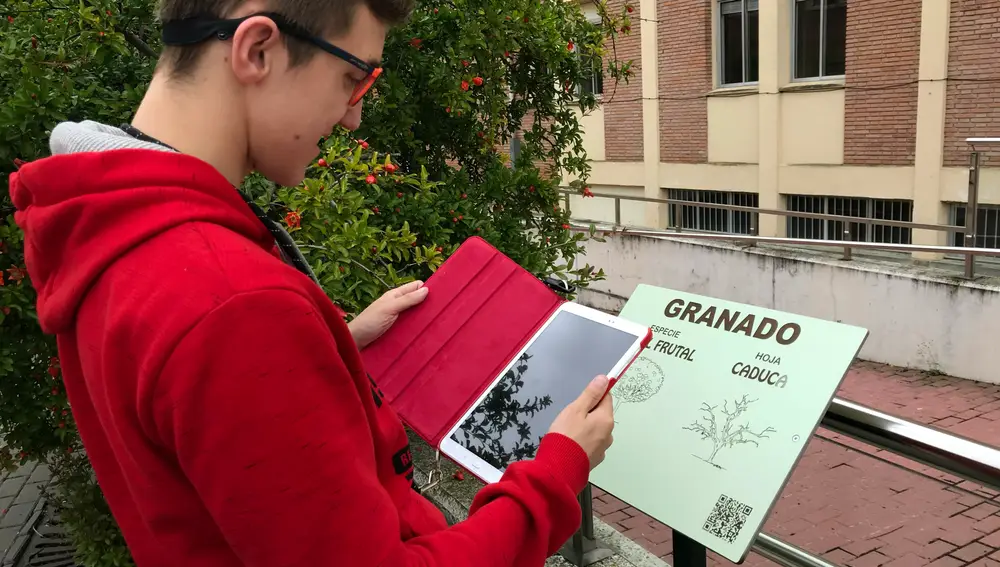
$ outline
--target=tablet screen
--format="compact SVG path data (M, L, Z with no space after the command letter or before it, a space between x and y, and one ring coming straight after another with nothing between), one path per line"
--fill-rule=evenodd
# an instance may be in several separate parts
M515 461L533 458L541 440L558 414L579 396L595 376L609 373L636 341L637 336L566 311L560 311L519 357L516 364L510 369L452 435L451 439L500 471Z

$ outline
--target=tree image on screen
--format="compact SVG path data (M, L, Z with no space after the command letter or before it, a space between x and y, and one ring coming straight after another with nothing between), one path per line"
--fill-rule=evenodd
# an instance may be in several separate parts
M543 436L533 433L527 420L553 403L549 395L521 400L519 394L524 386L523 376L527 370L531 355L525 353L519 358L515 367L507 372L485 399L463 423L460 428L466 448L480 458L500 470L504 470L508 463L533 458Z
M621 405L627 403L642 403L647 401L660 391L665 379L665 374L661 367L651 359L641 356L633 364L615 385L611 395L614 401L614 410L616 414Z
M741 399L734 402L731 407L727 399L721 407L703 403L700 410L704 415L698 420L681 429L695 432L700 435L702 440L710 441L713 449L707 458L695 456L717 468L726 470L715 461L721 451L738 445L751 444L758 448L760 440L765 439L777 430L769 426L756 432L748 422L737 425L737 422L755 400L743 395ZM715 415L718 409L719 415Z

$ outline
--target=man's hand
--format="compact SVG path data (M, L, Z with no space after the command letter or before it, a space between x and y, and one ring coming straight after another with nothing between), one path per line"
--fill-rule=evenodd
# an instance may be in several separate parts
M579 444L589 458L591 470L604 460L605 454L613 441L612 433L614 425L612 394L607 391L609 381L606 376L597 376L587 387L581 395L557 416L550 428L550 432L563 434Z
M359 349L364 349L388 330L396 321L400 313L420 303L427 297L428 291L421 281L415 281L387 292L369 306L356 318L347 324Z

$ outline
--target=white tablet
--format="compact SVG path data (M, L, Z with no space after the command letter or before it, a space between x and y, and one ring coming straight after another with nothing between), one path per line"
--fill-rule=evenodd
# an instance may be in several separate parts
M558 414L579 396L594 377L603 374L614 380L622 374L649 341L650 328L574 303L566 302L556 311L494 380L472 407L445 436L439 448L442 453L487 483L498 482L508 465L517 461L533 458L541 440Z

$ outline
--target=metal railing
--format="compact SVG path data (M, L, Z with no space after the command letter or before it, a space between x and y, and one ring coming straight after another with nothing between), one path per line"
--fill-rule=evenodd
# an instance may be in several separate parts
M965 141L973 148L970 153L968 189L964 226L943 224L932 224L841 215L690 201L677 199L631 196L601 193L590 193L595 198L613 199L614 203L614 224L611 230L646 236L675 236L681 233L687 238L744 242L752 246L759 243L783 245L832 247L843 248L842 260L851 260L855 249L913 253L922 252L945 255L964 255L964 276L970 279L975 278L975 261L977 256L1000 257L1000 249L975 247L979 206L980 153L976 146L1000 144L1000 138L969 138ZM758 235L758 218L760 214L807 219L841 222L844 227L843 240L835 240L776 237L763 237ZM854 226L865 225L869 233L874 225L941 232L952 234L963 233L966 247L854 241ZM684 230L683 225L682 207L688 207L747 213L750 235ZM622 225L621 201L644 202L670 206L674 223L664 229ZM566 210L571 213L571 196L579 194L563 189ZM602 221L588 221L596 224Z
M914 423L847 400L835 398L820 423L827 429L899 455L949 474L995 490L1000 490L1000 449L930 426ZM834 565L778 538L763 533L758 536L753 549L763 556L785 567L834 567ZM674 567L704 566L705 562L682 563L675 557Z

